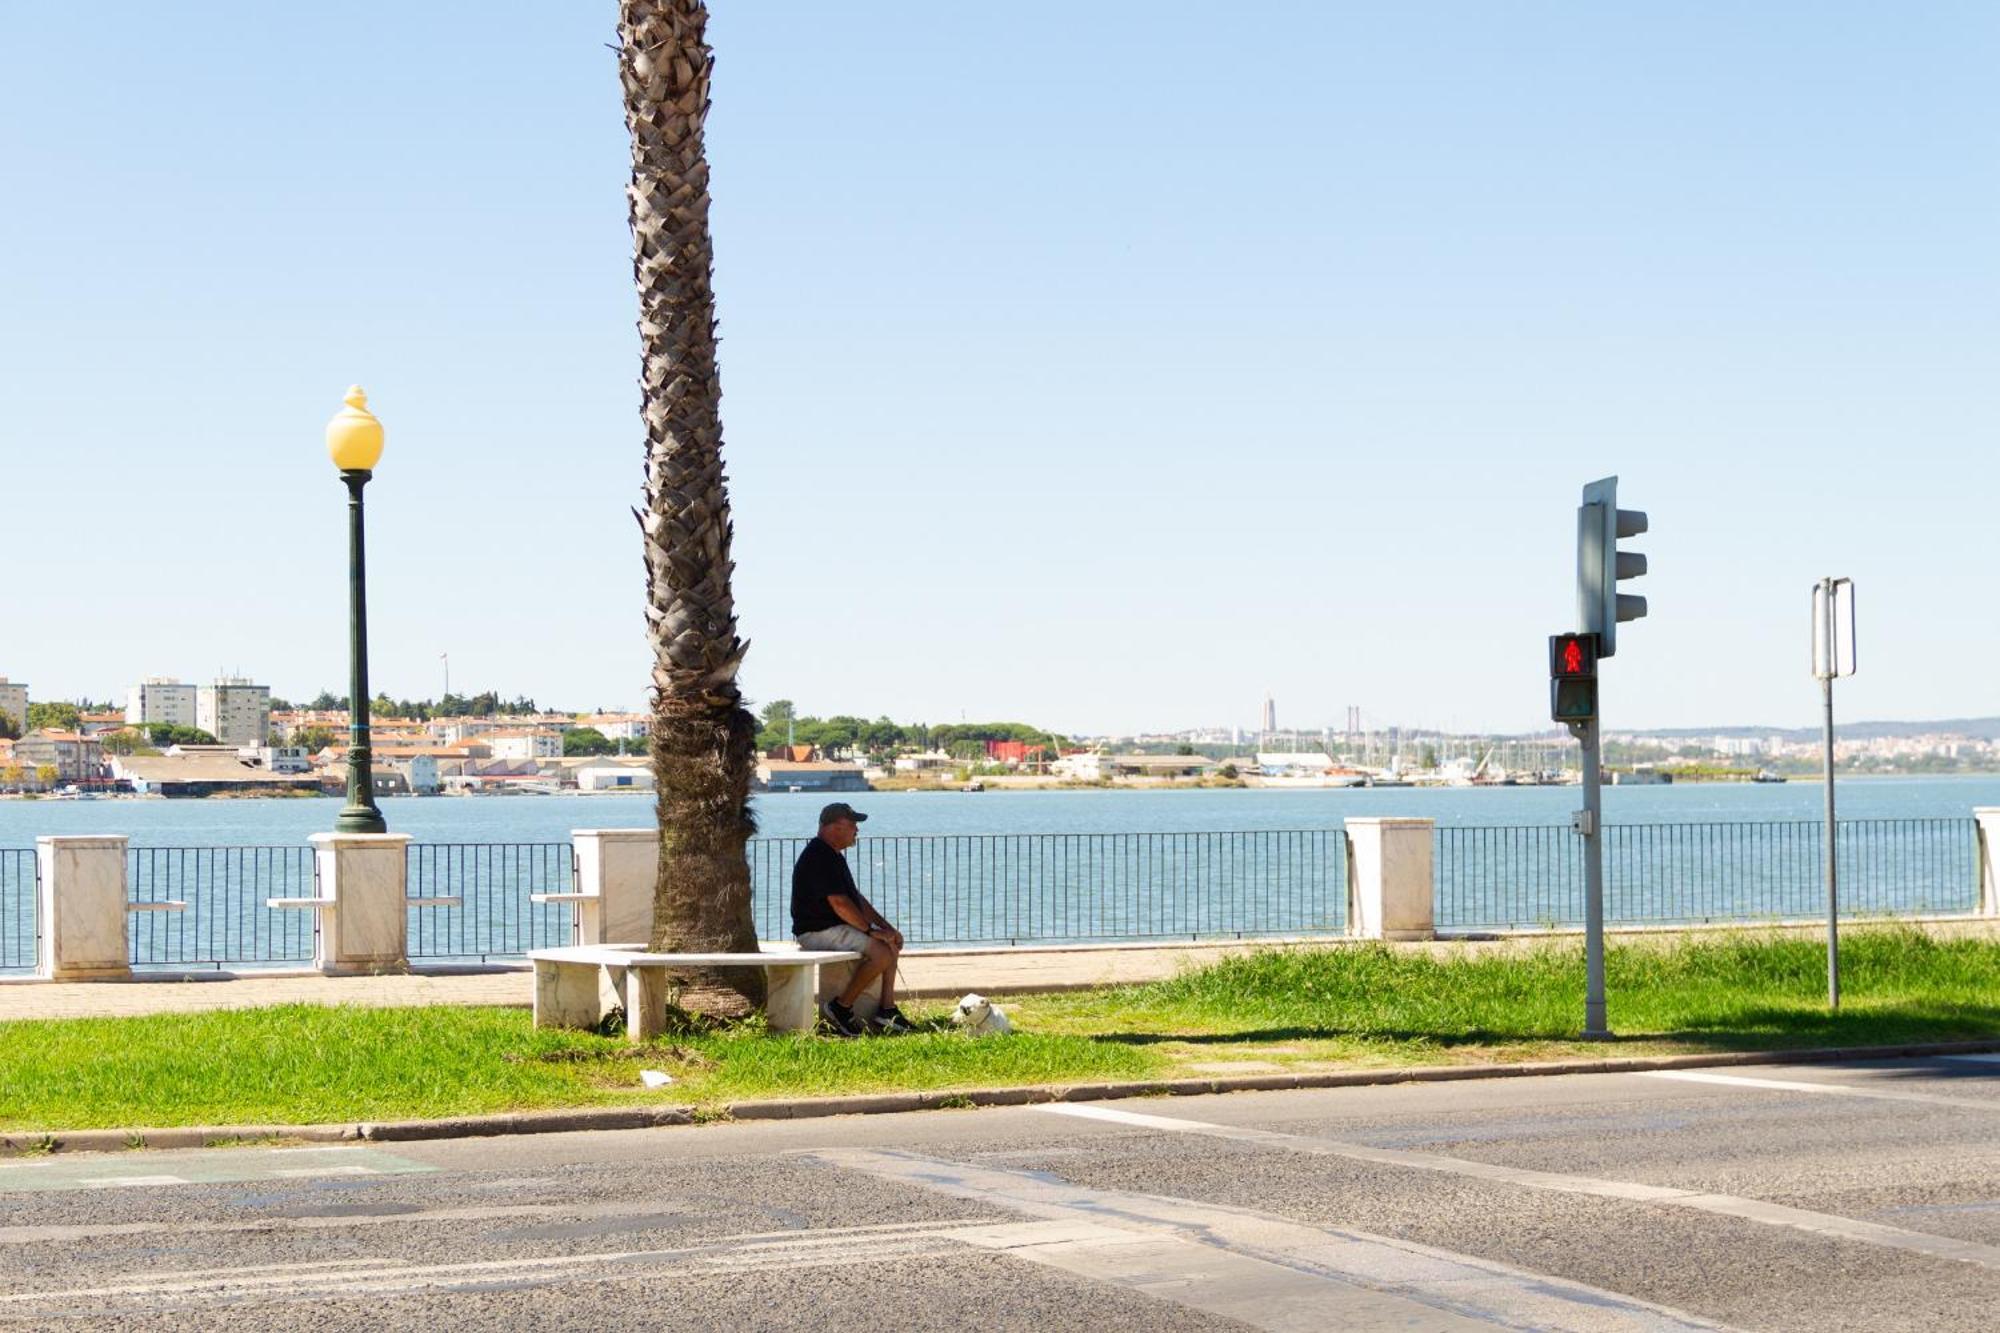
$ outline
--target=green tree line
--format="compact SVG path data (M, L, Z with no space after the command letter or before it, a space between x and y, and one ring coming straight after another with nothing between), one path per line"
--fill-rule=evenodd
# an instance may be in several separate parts
M767 751L788 744L816 746L825 751L885 754L909 750L937 750L967 760L984 756L986 741L1016 741L1046 747L1052 756L1063 738L1029 724L1017 722L966 722L951 724L899 723L885 716L872 720L850 715L835 715L825 718L796 714L792 701L780 699L767 704L760 712L759 749Z

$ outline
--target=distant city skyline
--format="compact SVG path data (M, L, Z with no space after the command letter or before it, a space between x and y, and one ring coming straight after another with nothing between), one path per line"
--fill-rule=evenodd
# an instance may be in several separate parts
M712 162L724 423L748 694L874 716L1027 718L1060 731L1129 731L1182 717L1253 720L1267 690L1287 723L1335 723L1350 705L1405 726L1530 732L1546 725L1545 635L1573 627L1574 510L1582 483L1612 473L1650 521L1649 619L1626 627L1602 687L1606 727L1812 724L1807 588L1829 573L1859 586L1861 672L1838 686L1843 718L2000 713L1991 460L2000 449L1989 362L2000 337L2000 182L1989 171L2000 8L1788 0L1731 9L1565 3L1207 7L1184 4L839 7L770 0L717 7ZM244 671L291 697L345 681L344 494L321 447L322 425L359 381L388 430L369 498L371 678L392 695L428 694L501 684L578 707L644 704L636 314L624 193L629 161L605 10L542 4L469 25L457 10L360 0L338 8L24 6L7 21L15 65L0 91L0 151L15 206L0 213L0 355L10 374L0 427L16 573L0 596L0 669L45 689L120 698L151 652ZM1217 71L1218 96L1190 92L1189 70Z

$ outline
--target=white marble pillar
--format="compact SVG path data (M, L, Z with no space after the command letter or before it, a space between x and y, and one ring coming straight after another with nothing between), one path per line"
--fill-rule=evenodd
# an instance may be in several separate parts
M1361 938L1391 940L1420 940L1434 938L1433 819L1405 817L1369 817L1344 820L1351 848L1348 934Z
M658 864L659 836L657 829L581 829L571 832L578 871L578 892L589 897L578 904L580 944L648 944L651 938L653 899Z
M407 848L412 839L406 834L314 833L309 840L314 844L322 899L315 962L321 971L330 974L399 972L407 970Z
M110 980L130 977L127 931L127 836L46 836L37 838L41 938L38 945L37 976L51 980Z
M1978 832L1978 914L1989 917L2000 916L2000 807L1983 807L1972 810Z

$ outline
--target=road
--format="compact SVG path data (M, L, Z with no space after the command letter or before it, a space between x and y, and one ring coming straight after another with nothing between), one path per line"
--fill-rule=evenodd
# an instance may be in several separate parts
M0 1163L0 1324L57 1329L594 1329L851 1327L969 1329L1989 1329L2000 1306L2000 1056L1466 1082L405 1144L48 1156Z

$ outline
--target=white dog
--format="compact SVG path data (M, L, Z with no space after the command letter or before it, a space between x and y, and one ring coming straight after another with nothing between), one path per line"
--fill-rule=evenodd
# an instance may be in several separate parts
M961 998L956 1007L952 1021L973 1035L1006 1034L1012 1031L1011 1023L1002 1009L981 995L970 993Z

